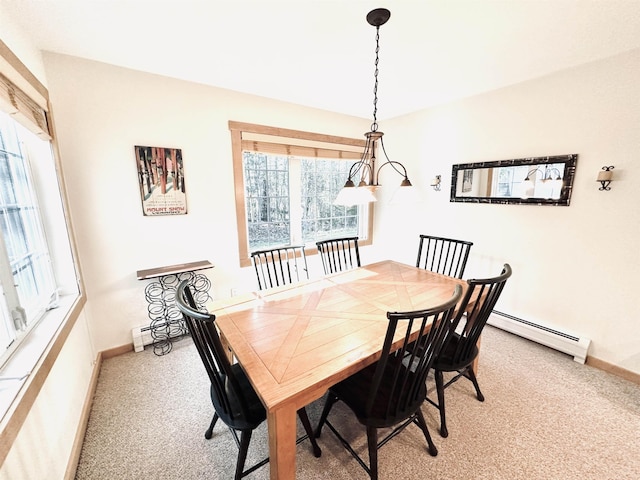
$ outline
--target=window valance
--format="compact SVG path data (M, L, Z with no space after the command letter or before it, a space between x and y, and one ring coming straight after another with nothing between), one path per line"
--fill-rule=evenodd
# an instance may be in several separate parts
M37 103L5 76L0 73L0 110L10 114L18 122L40 137L48 140L52 139L46 110Z

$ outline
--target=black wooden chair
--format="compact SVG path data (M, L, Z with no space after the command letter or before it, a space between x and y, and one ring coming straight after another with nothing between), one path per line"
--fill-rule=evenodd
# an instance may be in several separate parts
M342 238L330 239L316 242L318 252L321 257L325 274L334 273L355 268L361 266L359 252L358 237L346 237Z
M463 277L472 242L428 235L420 235L418 254L416 262L416 267L423 268L434 272L461 279Z
M214 416L205 434L206 439L212 438L213 430L219 417L228 426L239 448L234 479L238 480L267 463L269 459L265 459L246 470L244 466L252 433L266 418L266 410L239 364L231 364L225 352L215 325L215 315L198 311L186 279L179 284L176 294L176 302L194 342L211 382L210 395L214 408ZM309 438L311 442L314 455L319 458L321 453L313 434L306 411L303 407L297 412L306 433L297 443ZM238 440L238 430L241 435Z
M251 258L256 272L259 289L261 290L298 282L308 278L308 270L304 246L289 246L251 252Z
M439 306L413 312L387 312L389 322L380 357L378 361L331 387L315 433L318 438L325 423L373 480L378 479L377 450L411 423L415 423L422 431L427 442L429 453L433 456L437 455L437 450L432 440L420 408L426 395L426 379L433 361L451 330L455 328L455 307L462 294L462 286L457 286L450 300ZM369 466L365 463L327 418L332 406L339 400L343 401L353 412L360 423L366 427L369 458ZM394 427L390 433L378 443L378 428ZM417 336L409 336L413 331ZM394 343L394 337L399 339Z
M505 263L501 274L496 277L484 279L471 279L467 281L468 289L461 303L461 307L457 316L458 327L447 339L442 350L436 357L433 367L438 401L436 402L427 397L427 401L439 409L441 422L440 433L441 437L448 437L448 432L446 424L444 390L463 376L472 382L475 388L477 399L482 402L484 398L473 370L473 364L479 352L477 344L483 329L512 272L510 265ZM457 372L445 385L443 372ZM473 299L480 299L470 308L469 302Z

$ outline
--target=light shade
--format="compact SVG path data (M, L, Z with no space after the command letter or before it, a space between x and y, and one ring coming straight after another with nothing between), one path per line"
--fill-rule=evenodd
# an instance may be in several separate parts
M345 185L340 191L333 203L335 205L351 206L365 204L377 201L372 189L366 186L358 187Z
M606 191L610 190L610 184L613 178L613 172L614 166L603 166L601 171L598 174L597 181L601 184L600 191Z

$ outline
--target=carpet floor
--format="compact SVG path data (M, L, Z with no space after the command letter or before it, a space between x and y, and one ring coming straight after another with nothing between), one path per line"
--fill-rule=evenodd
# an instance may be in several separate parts
M426 403L422 408L432 436L439 450L438 457L429 456L421 431L413 424L379 450L380 479L471 479L640 480L640 386L591 367L579 364L566 355L489 326L484 330L478 378L486 401L478 402L471 383L462 379L446 390L448 438L440 438L438 410ZM191 339L186 337L174 343L172 352L163 356L155 356L150 347L139 353L129 353L103 361L75 480L119 479L190 479L227 480L233 478L237 448L229 431L220 420L210 441L203 437L213 414L207 377ZM308 441L297 446L297 478L303 480L319 479L348 480L369 478L366 474L326 427L318 441L322 451L322 458L313 457ZM366 433L345 406L339 402L331 412L329 419L366 459ZM266 423L254 432L246 465L250 466L268 455ZM321 399L306 407L314 428L323 404ZM265 465L249 475L247 479L269 479L269 466Z

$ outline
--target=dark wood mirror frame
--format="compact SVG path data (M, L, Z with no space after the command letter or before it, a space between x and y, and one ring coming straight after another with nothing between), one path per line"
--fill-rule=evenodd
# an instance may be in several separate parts
M507 204L524 204L562 206L569 206L578 154L538 157L460 164L452 165L451 191L450 202ZM552 198L547 198L531 196L526 197L514 195L512 188L507 187L508 193L501 196L490 193L479 195L478 188L472 189L468 186L482 176L486 179L482 182L487 185L492 182L491 191L495 190L495 184L492 180L493 173L501 171L514 173L517 169L506 169L502 167L528 167L520 170L526 172L524 178L535 177L540 171L544 179L549 171L556 171L555 175L560 174L562 184L557 194ZM518 183L512 180L512 186ZM480 170L486 169L487 173ZM540 183L536 179L536 185Z

